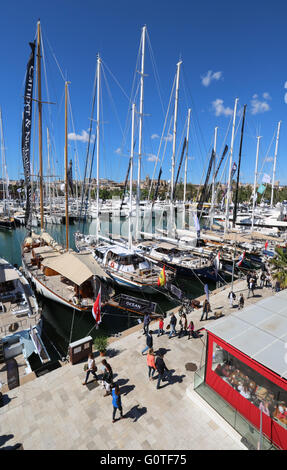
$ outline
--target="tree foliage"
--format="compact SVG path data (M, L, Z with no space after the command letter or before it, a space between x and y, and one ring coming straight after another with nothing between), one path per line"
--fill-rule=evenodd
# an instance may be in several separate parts
M287 251L285 247L276 247L275 250L276 253L274 257L270 262L270 263L272 267L272 277L280 282L282 288L286 288L287 286Z

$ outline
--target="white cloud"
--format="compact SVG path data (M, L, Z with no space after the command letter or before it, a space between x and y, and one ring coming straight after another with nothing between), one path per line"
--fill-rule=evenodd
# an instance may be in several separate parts
M216 100L212 102L212 106L214 113L215 111L215 116L219 116L224 115L225 117L229 116L233 114L233 110L232 109L228 107L224 107L224 101L221 99L216 99Z
M273 157L272 156L270 157L266 157L266 162L272 162L273 161Z
M201 82L203 86L208 87L213 80L215 80L217 81L222 78L222 71L214 72L211 70L210 70L203 76L201 76Z
M159 135L157 134L152 134L151 137L152 141L154 139L159 139Z
M270 110L270 106L267 102L266 99L271 100L270 94L266 92L262 94L263 100L260 100L257 94L254 94L251 101L251 114L253 114L253 115L266 112Z
M121 149L119 146L115 151L116 154L121 154Z
M68 140L78 141L85 142L83 143L88 142L89 138L89 133L86 131L84 130L83 129L81 134L71 133L68 134ZM95 139L95 135L91 135L91 142L93 143Z
M148 154L148 156L147 161L152 162L158 161L159 159L156 155L152 154Z

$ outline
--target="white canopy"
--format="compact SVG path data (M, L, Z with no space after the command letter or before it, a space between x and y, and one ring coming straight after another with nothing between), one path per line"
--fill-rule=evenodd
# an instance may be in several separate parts
M282 377L287 378L286 343L287 345L287 291L283 291L262 300L255 304L249 306L240 311L233 312L228 317L218 320L212 325L207 325L205 328L213 334L247 355L264 366L270 369Z
M79 286L89 279L94 275L96 275L104 277L108 277L92 257L92 255L87 253L80 254L67 252L54 257L50 257L42 261L42 265L46 267L50 268L57 272L71 281L75 284Z

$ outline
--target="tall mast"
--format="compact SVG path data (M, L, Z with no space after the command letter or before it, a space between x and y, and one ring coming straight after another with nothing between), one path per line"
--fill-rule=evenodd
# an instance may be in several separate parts
M178 102L179 86L180 67L182 63L180 60L177 64L176 83L175 102L174 115L173 136L172 157L171 179L171 199L172 201L174 190L174 179L175 161L176 145L177 123Z
M97 170L96 177L97 184L96 201L96 240L98 241L100 223L99 222L99 164L100 142L100 78L101 60L99 55L98 54L97 63L97 118L96 125L97 123L96 132L96 140L97 138L96 147Z
M233 117L232 135L231 139L230 158L229 170L228 183L226 201L225 223L224 231L225 233L228 229L229 225L229 212L230 200L231 184L232 164L233 152L234 140L235 128L236 112L237 108L238 98L237 99L236 97L235 102Z
M46 186L46 196L49 202L50 214L51 216L51 175L50 156L50 141L49 130L47 126L47 160L48 186L48 192L47 189L47 183Z
M176 83L175 100L174 113L173 136L172 154L171 177L171 182L170 205L171 211L170 222L171 232L173 235L174 231L174 209L173 204L174 184L174 180L175 160L176 146L177 124L178 103L179 87L180 67L182 63L182 61L177 62Z
M140 189L141 177L141 169L142 147L142 139L143 117L143 113L144 91L144 76L145 54L145 46L146 26L142 27L141 48L141 61L140 84L140 92L139 115L139 136L138 159L138 166L137 185L137 189L136 206L137 204L136 213L136 236L138 239L139 225L139 208L141 193Z
M68 252L69 248L69 223L68 202L68 192L69 188L68 183L68 120L67 113L68 105L67 107L68 99L68 83L70 83L66 81L65 84L65 207L66 229L66 249Z
M38 21L37 26L37 68L38 90L38 119L39 141L39 178L40 200L40 213L41 227L41 231L43 231L44 225L43 199L43 168L42 145L42 107L41 84L41 34L40 21Z
M272 208L273 206L274 186L275 180L276 164L278 148L279 136L280 131L281 121L279 121L278 124L276 141L274 158L273 171L272 183L271 196L271 200L270 204Z
M2 111L0 106L0 125L1 143L1 147L2 167L2 195L4 202L4 213L6 216L6 201L9 197L8 184L9 186L8 179L8 175L6 169L5 149L4 138L3 128L2 117ZM9 206L9 202L8 205L8 215L10 216Z
M244 106L243 113L241 131L241 136L239 154L238 166L237 173L237 177L236 188L234 204L233 215L233 220L232 225L233 223L233 228L235 227L237 212L238 193L239 187L240 170L241 164L242 147L245 118L246 108L246 103Z
M216 161L217 141L217 137L218 127L215 127L214 134L214 146L213 148L214 152L213 169L212 188L211 206L210 211L211 215L210 220L210 225L212 228L213 222L213 217L215 198L215 175Z
M257 149L256 154L255 173L254 177L253 196L253 203L252 214L252 218L251 231L253 231L254 221L254 216L256 197L256 193L257 177L258 163L259 149L259 145L261 136L258 136L257 139Z
M188 112L187 128L186 145L186 156L185 160L184 179L184 190L183 199L185 205L186 199L186 195L187 177L187 169L189 144L189 139L190 121L191 110L189 107Z
M130 204L129 223L128 244L128 248L131 249L132 247L132 193L133 173L133 167L134 147L134 130L135 110L135 104L133 104L132 107L132 118L131 137L131 141L130 162Z
M188 156L189 144L189 140L190 122L191 110L189 107L188 112L187 126L186 145L186 155L185 159L184 178L184 185L183 204L183 212L182 227L184 230L185 226L185 211L186 197L187 177L187 172Z

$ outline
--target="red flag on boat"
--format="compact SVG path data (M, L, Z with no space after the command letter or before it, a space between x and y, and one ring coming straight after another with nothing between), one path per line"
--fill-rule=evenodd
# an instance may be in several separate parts
M101 321L101 286L98 293L98 295L92 309L92 314L97 324L99 324Z
M217 270L219 270L220 266L220 253L219 251L216 257L214 263L216 271Z
M270 242L266 241L265 245L265 249L266 251L268 247L268 243Z
M238 267L241 265L245 257L245 252L242 252L244 253L240 255L242 256L240 256L236 265Z

